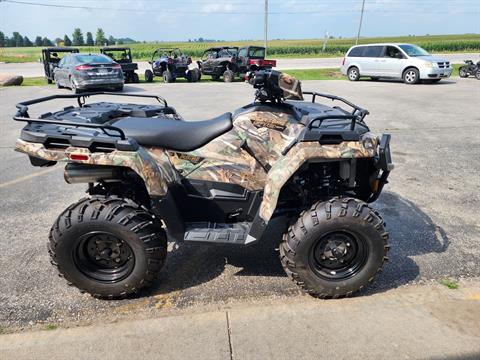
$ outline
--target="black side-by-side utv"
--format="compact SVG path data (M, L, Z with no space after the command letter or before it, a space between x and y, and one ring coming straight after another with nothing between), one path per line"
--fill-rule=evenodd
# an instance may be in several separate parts
M58 65L58 64L63 57L58 54L62 54L79 53L79 49L71 47L50 47L42 49L42 61L44 68L45 76L47 80L48 84L52 84L54 81L54 70Z
M125 81L125 83L138 83L139 79L138 74L134 71L138 69L138 64L133 62L132 54L131 53L131 49L127 47L104 47L100 49L101 53L109 57L121 66Z

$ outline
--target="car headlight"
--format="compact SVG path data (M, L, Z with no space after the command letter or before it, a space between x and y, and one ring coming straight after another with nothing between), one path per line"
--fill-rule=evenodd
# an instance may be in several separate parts
M433 63L431 62L425 62L425 67L430 68L434 67L433 66Z

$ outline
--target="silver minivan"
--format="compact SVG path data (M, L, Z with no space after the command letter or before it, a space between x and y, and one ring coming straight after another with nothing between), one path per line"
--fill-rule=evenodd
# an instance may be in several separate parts
M349 80L356 81L363 77L369 77L373 80L377 80L380 78L387 78L402 79L407 84L415 84L422 80L428 80L431 82L437 82L444 78L450 77L452 70L450 62L446 59L430 55L427 51L416 45L409 44L384 43L386 44L373 44L353 46L348 51L343 60L341 71L345 75L347 75Z

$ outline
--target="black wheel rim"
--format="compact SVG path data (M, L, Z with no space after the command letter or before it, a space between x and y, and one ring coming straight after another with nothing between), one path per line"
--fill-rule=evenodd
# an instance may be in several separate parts
M343 231L335 231L327 234L318 239L311 248L309 256L309 262L311 268L317 276L327 280L343 280L355 276L364 266L368 257L368 246L365 238L351 232Z
M127 242L108 232L91 232L81 237L74 251L73 256L75 265L83 274L91 279L99 282L114 283L118 282L126 278L132 272L135 262L134 254Z

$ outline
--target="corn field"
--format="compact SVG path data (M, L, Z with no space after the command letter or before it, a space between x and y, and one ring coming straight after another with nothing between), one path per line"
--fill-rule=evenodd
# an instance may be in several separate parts
M273 40L269 42L268 51L268 57L284 57L341 56L355 43L355 39L329 39L324 52L323 50L324 39L306 39L304 40ZM361 38L359 44L382 42L397 42L414 43L433 53L452 52L480 52L480 34L467 34L465 35L406 36L402 37ZM232 46L263 45L263 41L234 41L230 42L174 42L140 43L130 44L134 60L150 60L154 50L159 47L178 47L186 54L195 58L200 58L203 52L210 47L227 45ZM24 47L22 48L0 48L0 61L7 62L16 62L37 61L41 56L41 47ZM80 47L81 52L98 52L98 47Z

